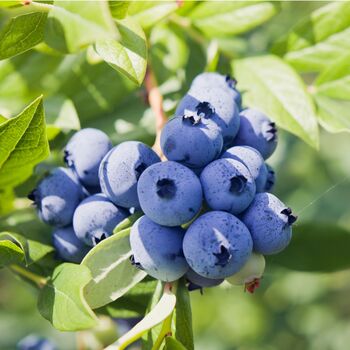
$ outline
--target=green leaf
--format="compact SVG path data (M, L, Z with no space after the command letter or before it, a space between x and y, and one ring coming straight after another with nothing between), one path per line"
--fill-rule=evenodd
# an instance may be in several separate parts
M184 347L181 343L174 338L172 337L166 337L165 340L165 346L164 350L188 350L188 348Z
M141 85L146 72L147 60L147 48L145 35L141 27L134 21L129 18L128 19L117 21L119 31L121 36L121 41L112 40L98 41L95 46L97 52L110 66L119 71L137 84Z
M147 310L148 305L151 299L155 289L158 281L151 279L146 279L140 282L120 298L113 302L100 309L96 310L98 313L103 312L114 318L124 318L139 317L144 316Z
M350 44L350 2L333 2L314 11L305 19L294 27L290 32L287 37L277 42L273 48L273 52L280 55L284 55L284 58L296 68L301 71L320 71L327 67L331 61L349 52Z
M13 189L9 187L2 189L0 189L0 216L3 215L5 215L13 210L14 206L15 195Z
M316 272L331 272L350 268L349 250L350 242L350 231L347 230L333 224L325 224L308 223L297 225L293 229L293 236L290 245L281 253L269 257L268 262L286 267L293 270Z
M139 211L131 215L119 223L115 228L113 232L113 234L115 234L124 230L131 228L131 227L140 217L144 215L143 212Z
M55 269L51 278L46 285L41 291L38 301L38 305L39 311L43 317L50 321L55 328L61 331L76 331L91 328L97 324L97 319L84 298L83 293L83 289L91 279L91 274L89 270L86 266L67 263L63 263Z
M175 336L178 341L188 350L194 350L193 330L192 325L192 316L190 298L189 294L188 289L185 284L185 280L181 279L178 283L176 294L177 300L175 312L176 317L175 328Z
M298 136L310 145L314 147L318 147L318 127L313 104L311 99L307 93L302 80L289 65L276 56L269 55L249 58L234 61L234 69L235 75L238 81L238 88L244 91L243 98L244 104L252 108L256 108L264 112L275 121L282 128Z
M0 232L0 241L10 241L17 245L18 248L22 251L24 259L23 260L26 266L28 266L40 260L46 256L50 253L54 251L53 246L45 244L41 242L29 239L28 239L17 233L7 232Z
M13 242L9 240L0 240L0 267L8 266L8 265L21 263L24 259L24 253L23 251L18 245Z
M128 14L134 18L145 30L153 26L158 22L162 20L175 11L178 7L175 1L160 2L152 1L135 1L130 4L128 11Z
M129 1L117 1L111 0L113 1L109 1L109 6L112 16L117 19L122 19L125 17L126 17L130 3Z
M317 93L314 97L318 107L318 119L323 128L324 128L328 131L333 133L350 131L350 101L340 100L331 98Z
M176 296L172 292L168 285L165 286L164 292L161 298L154 308L136 325L128 332L124 335L114 344L106 348L106 350L122 350L135 341L142 337L146 332L166 319L173 311L175 307L176 301Z
M315 86L317 94L321 94L327 96L338 99L350 100L350 55L349 53L341 57L332 64L329 65L318 77L315 82Z
M82 265L87 266L90 270L92 274L92 279L86 287L84 292L87 301L93 309L101 307L119 298L129 291L134 286L139 282L146 277L146 273L132 265L130 261L131 251L129 240L130 228L116 234L104 240L89 252L82 261Z
M248 31L258 26L267 21L277 13L278 9L278 5L271 2L228 2L221 2L219 7L217 2L203 2L196 7L189 15L194 26L195 26L205 34L210 37L224 36L243 33Z
M0 147L1 151L0 156L0 188L11 186L15 186L27 179L31 174L34 166L46 158L49 154L49 147L46 134L45 125L45 120L42 99L40 96L17 116L8 120L0 125Z
M59 51L71 53L78 51L97 41L106 39L116 37L116 30L111 16L109 10L107 2L102 0L98 1L88 1L82 6L81 2L73 1L60 1L56 0L52 9L49 14L45 31L45 42L51 47Z
M38 12L38 11L26 13L14 13L13 18L10 11L6 13L8 17L0 31L0 60L20 54L32 48L43 40L45 23L47 19L47 12Z

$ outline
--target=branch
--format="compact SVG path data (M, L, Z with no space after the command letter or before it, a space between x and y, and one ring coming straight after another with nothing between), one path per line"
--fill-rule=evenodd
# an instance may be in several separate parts
M152 71L150 67L148 67L146 74L145 80L145 84L147 95L148 102L155 115L156 121L156 137L155 142L153 146L154 151L162 158L164 158L160 145L160 137L162 129L167 121L167 117L163 109L163 98L161 94L157 85L156 80Z

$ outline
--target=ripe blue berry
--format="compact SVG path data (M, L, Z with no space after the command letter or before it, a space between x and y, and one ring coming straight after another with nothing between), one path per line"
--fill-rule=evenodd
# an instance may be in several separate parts
M176 116L183 116L188 112L197 113L197 114L213 121L221 131L223 138L224 146L231 144L238 131L240 122L239 110L230 93L226 90L219 87L204 87L202 88L192 88L184 97L180 102L175 113Z
M244 109L240 115L241 121L239 130L233 144L236 145L245 145L250 146L256 149L260 152L264 159L269 158L275 150L277 146L277 130L275 124L264 114L256 110L252 109Z
M183 255L182 244L185 231L179 227L167 227L159 225L155 223L145 216L143 216L135 222L131 229L130 238L130 242L133 255L133 263L137 266L143 269L151 276L160 280L170 282L178 279L184 275L188 269L188 265Z
M255 196L256 190L255 181L246 166L239 161L226 158L228 159L219 159L209 164L202 172L200 178L204 194L206 201L211 209L227 211L235 215L244 211L250 204Z
M225 279L210 279L202 276L198 274L193 270L190 268L187 272L185 276L189 284L188 288L190 291L203 288L213 287L221 284L224 280Z
M90 187L99 186L98 172L100 163L103 158L112 147L112 145L107 135L103 132L97 129L91 128L87 128L76 132L66 145L64 152L64 159L68 167L74 171L83 185Z
M243 266L250 256L252 251L252 240L249 232L246 226L237 218L229 213L218 211L212 211L201 216L192 223L186 232L183 244L183 249L185 257L189 265L195 272L204 277L214 279L219 279L228 277L235 273Z
M174 118L167 122L162 131L161 136L161 147L163 152L167 159L178 162L191 168L202 168L220 155L223 145L223 141L221 133L214 123L210 120L197 115L196 113L190 113L183 116Z
M286 248L290 241L292 236L292 224L296 221L297 217L293 215L291 209L286 206L275 196L269 193L258 193L249 208L242 214L242 220L248 228L252 236L254 247L254 251L266 255L275 254Z
M159 156L148 146L140 142L132 141L126 141L113 148L104 158L101 163L99 173L100 182L102 190L111 201L117 205L126 208L139 207L139 202L137 194L137 183L139 178L144 170L151 165L160 161Z
M210 72L204 72L206 73L199 74L193 81L191 85L191 89L199 89L205 87L217 87L222 88L228 91L232 96L240 111L242 108L242 98L240 92L236 89L237 81L229 75L222 75L218 73Z
M188 222L199 212L202 202L202 190L200 182L197 176L191 170L180 164L170 161L155 164L146 169L139 179L138 186L138 194L141 207L144 213L152 220L160 225L169 226L179 226Z
M81 261L87 253L91 247L86 246L82 241L80 241L76 235L72 226L61 228L56 229L53 233L53 245L56 250L58 257L63 260L72 262L76 263L80 263Z
M256 192L261 192L264 190L268 174L266 166L262 157L259 152L255 149L247 146L236 146L228 149L222 154L221 158L227 158L236 160L244 164L248 169L255 180L256 184Z
M31 334L22 339L17 345L17 350L57 350L56 346L49 340L45 338L40 337L33 334Z
M129 214L125 209L117 207L103 194L95 194L82 201L75 211L73 219L73 227L77 237L89 246L94 246L104 239L111 235L114 229L120 222L126 218Z
M264 192L270 192L273 188L275 184L276 178L275 172L272 167L268 164L266 164L267 172L268 170L267 178L264 189Z
M37 208L39 217L46 223L58 227L63 227L71 224L74 212L81 200L85 197L84 190L71 170L60 167L53 170L49 175L42 179L35 189L27 197L32 200Z

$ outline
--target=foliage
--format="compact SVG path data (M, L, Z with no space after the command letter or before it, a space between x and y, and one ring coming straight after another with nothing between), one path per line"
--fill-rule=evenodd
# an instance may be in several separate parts
M94 327L100 313L116 317L133 317L148 314L135 330L125 336L123 346L142 336L144 349L148 349L162 341L168 326L174 336L165 338L165 349L193 349L192 319L188 293L183 281L179 281L177 289L161 295L163 287L129 264L130 251L128 235L135 217L128 219L115 229L115 234L91 250L81 265L60 263L54 259L48 228L38 222L24 197L36 180L52 167L61 163L61 148L73 130L88 126L97 127L107 132L114 143L135 138L151 144L154 138L154 113L144 102L143 82L148 68L154 74L164 99L163 108L169 116L193 77L205 69L211 71L232 72L238 81L238 87L244 91L243 104L261 109L273 118L277 125L316 149L324 139L325 132L319 130L319 125L329 133L350 132L350 79L349 60L350 2L314 3L307 12L288 2L224 2L218 7L216 2L131 2L102 0L83 3L73 1L33 2L3 1L0 6L0 267L7 267L40 288L38 305L40 313L58 329L72 331ZM349 230L332 217L325 223L319 223L316 214L297 226L291 246L283 254L271 258L271 265L285 267L292 270L328 272L350 268L346 248L349 244ZM278 189L290 194L291 202L299 193L297 188L309 185L295 164L285 174L285 183ZM315 151L305 145L295 158L287 160L302 167L306 158L326 163ZM286 134L284 143L286 159L298 147L294 138ZM278 159L275 163L283 168L284 163ZM335 181L327 173L326 181ZM300 181L293 184L292 175Z

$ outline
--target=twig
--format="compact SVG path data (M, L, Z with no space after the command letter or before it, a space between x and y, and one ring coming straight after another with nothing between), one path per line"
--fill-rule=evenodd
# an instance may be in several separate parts
M156 80L152 71L149 66L146 73L145 82L145 87L146 87L148 103L152 109L156 119L156 138L154 143L153 148L158 155L162 158L164 158L160 145L160 138L161 132L163 127L167 121L167 117L163 109L163 98L161 94L157 85Z

